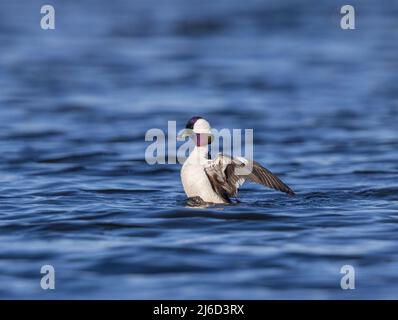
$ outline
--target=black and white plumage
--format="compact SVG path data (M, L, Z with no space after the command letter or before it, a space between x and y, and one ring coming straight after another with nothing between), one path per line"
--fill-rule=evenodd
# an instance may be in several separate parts
M194 198L207 203L231 203L231 197L236 197L239 187L247 180L287 193L289 195L294 195L294 191L290 188L275 175L258 163L241 157L231 157L220 153L214 160L209 159L208 154L208 145L212 140L211 128L208 122L204 119L200 117L193 117L188 122L186 128L189 132L181 135L188 135L196 139L196 146L191 153L185 162L181 170L181 178L185 193L190 198Z
M293 190L280 180L278 177L255 161L250 161L241 157L236 157L234 158L220 153L215 160L209 162L208 165L203 168L209 180L214 191L227 203L231 202L230 198L236 196L238 192L238 188L247 180L287 193L289 195L294 195Z

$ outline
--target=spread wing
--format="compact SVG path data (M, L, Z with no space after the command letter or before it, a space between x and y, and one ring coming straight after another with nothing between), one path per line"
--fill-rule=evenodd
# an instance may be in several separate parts
M250 161L244 158L238 157L233 158L223 154L219 154L215 160L209 161L208 166L205 167L205 171L208 177L214 191L227 202L230 202L229 197L236 196L239 187L247 180L287 193L289 195L294 195L294 191L290 188L275 175L255 161Z

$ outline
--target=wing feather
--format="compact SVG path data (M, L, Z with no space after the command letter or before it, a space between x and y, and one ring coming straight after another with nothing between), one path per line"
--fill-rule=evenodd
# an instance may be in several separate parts
M294 195L294 191L275 175L270 171L254 161L250 161L244 158L233 158L223 154L219 154L215 160L209 161L209 165L204 169L207 175L214 191L223 199L227 202L230 202L229 197L236 196L239 187L247 180L284 192L290 195Z

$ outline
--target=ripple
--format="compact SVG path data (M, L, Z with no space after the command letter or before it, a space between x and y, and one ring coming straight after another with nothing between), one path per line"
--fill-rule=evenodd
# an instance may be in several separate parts
M161 192L160 190L152 189L80 189L85 192L104 194L139 194L144 193L142 194L148 193Z
M398 200L398 187L390 187L386 188L378 188L368 189L356 192L355 194L361 196L365 197L369 197L377 199L385 199Z
M90 152L88 153L72 154L56 157L55 157L40 159L36 162L43 163L59 163L76 162L104 157L107 156L113 156L117 155L116 153L106 152Z
M40 131L20 132L18 133L16 132L5 136L3 139L10 140L21 140L25 141L28 140L32 140L48 138L58 138L61 136L65 134L66 133L62 131L52 130L47 130L45 131Z

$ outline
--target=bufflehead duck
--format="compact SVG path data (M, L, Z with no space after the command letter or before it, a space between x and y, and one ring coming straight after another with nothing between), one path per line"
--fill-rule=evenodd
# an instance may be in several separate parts
M287 193L289 195L294 195L294 191L284 183L275 175L258 163L241 157L232 157L220 153L214 160L210 159L208 146L211 144L213 138L210 125L203 117L195 116L190 119L180 137L185 137L189 136L195 140L196 146L184 163L181 170L181 178L184 190L188 198L188 204L193 205L201 205L207 203L231 203L231 197L237 196L238 188L247 180Z

